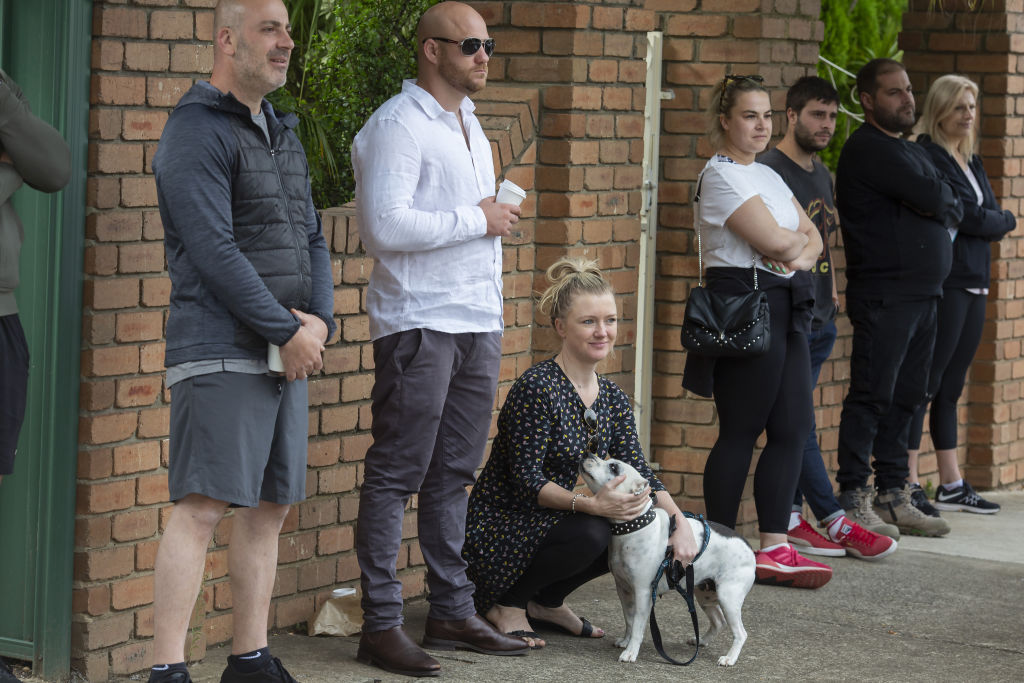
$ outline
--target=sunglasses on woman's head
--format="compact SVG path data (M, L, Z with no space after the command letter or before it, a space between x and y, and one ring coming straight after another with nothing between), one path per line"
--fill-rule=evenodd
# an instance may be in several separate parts
M723 83L726 87L740 81L747 80L753 81L759 84L763 84L764 79L763 76L757 74L747 75L741 75L729 74L724 77Z
M597 433L598 421L597 413L591 408L587 408L584 414L584 420L591 433L587 445L588 450L591 455L597 456L600 448L600 440Z
M424 43L428 40L434 40L452 44L459 46L464 56L473 56L483 47L486 55L491 56L495 48L495 40L492 38L485 39L475 38L466 38L461 41L439 37L425 38Z

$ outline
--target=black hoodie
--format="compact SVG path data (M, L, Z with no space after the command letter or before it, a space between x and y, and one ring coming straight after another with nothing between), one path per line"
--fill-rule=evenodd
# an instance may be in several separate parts
M943 284L950 270L953 249L947 227L957 227L963 215L962 205L950 184L938 170L922 146L887 134L870 123L864 123L850 136L843 147L838 164L836 185L837 203L846 254L847 298L918 299L942 295Z
M1012 212L1000 208L984 170L981 158L974 154L969 161L969 167L982 192L983 199L981 204L977 204L977 196L966 175L957 162L947 150L926 135L919 135L917 140L928 152L939 171L944 174L963 204L963 215L953 247L953 261L950 273L944 284L944 288L988 288L990 280L990 269L991 243L999 240L1015 228L1016 218Z

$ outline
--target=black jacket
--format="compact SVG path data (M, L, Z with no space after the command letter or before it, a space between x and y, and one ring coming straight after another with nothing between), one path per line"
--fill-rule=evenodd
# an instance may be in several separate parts
M980 157L974 154L969 161L969 167L982 191L983 201L979 206L973 187L955 159L939 144L926 135L920 135L917 140L928 152L939 171L944 174L959 197L963 207L963 217L958 226L958 232L953 244L953 261L950 273L944 284L944 288L988 288L990 281L990 271L991 243L999 240L1016 227L1016 218L1012 212L1000 208L986 174Z
M265 358L268 341L283 346L300 327L290 307L319 316L333 333L333 281L329 253L312 200L304 151L292 129L298 123L294 114L279 118L266 100L261 104L267 119L271 145L246 108L232 94L222 94L206 82L197 83L182 97L165 126L153 164L171 284L165 364L169 366L188 361L227 358Z
M930 157L921 145L887 135L870 123L864 123L850 136L843 147L837 168L836 201L846 253L847 297L909 299L941 296L943 283L949 273L952 257L951 241L946 228L958 226L963 214L961 203L950 185L935 167Z

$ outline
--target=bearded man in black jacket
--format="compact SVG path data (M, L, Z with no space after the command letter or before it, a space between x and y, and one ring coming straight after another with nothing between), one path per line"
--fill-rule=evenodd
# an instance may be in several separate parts
M875 59L858 72L857 87L866 120L846 141L838 163L836 193L847 263L847 311L854 328L849 390L843 404L838 445L840 500L848 516L869 529L888 521L903 532L938 537L950 531L944 519L926 516L911 504L908 486L907 440L911 417L925 396L936 331L936 307L953 258L948 228L959 224L963 210L952 188L920 146L904 140L900 134L915 123L915 102L905 66L891 59ZM873 467L877 497L867 484Z

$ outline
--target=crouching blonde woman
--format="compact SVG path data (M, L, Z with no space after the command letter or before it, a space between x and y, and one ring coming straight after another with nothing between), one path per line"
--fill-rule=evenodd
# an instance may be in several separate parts
M617 329L617 309L611 286L593 261L563 258L547 269L550 285L540 299L540 311L549 318L563 342L557 355L533 366L514 383L502 408L490 456L471 493L463 552L474 586L477 609L501 631L524 638L532 648L546 645L534 629L544 624L577 637L602 637L604 632L576 614L563 602L577 587L609 571L607 547L611 537L609 518L632 519L638 516L649 498L612 490L625 478L621 475L594 496L575 492L581 460L590 455L615 458L629 463L648 479L658 505L678 521L670 541L676 560L688 565L698 550L689 524L684 524L680 510L645 461L636 432L631 402L617 384L597 374L596 367L613 350Z

